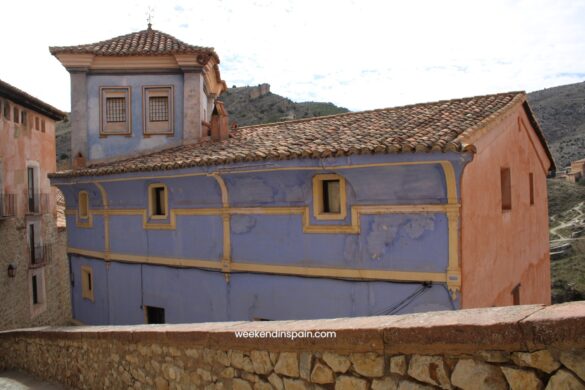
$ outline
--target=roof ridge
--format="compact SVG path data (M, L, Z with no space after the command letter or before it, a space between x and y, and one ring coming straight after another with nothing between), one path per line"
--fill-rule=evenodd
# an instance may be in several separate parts
M38 98L12 85L7 82L0 79L0 90L2 87L10 91L11 90L13 94L21 95L22 98L30 100L30 104L40 106L36 109L41 108L51 113L56 117L65 117L66 113L49 104ZM63 120L62 119L57 120Z
M301 123L320 120L324 119L371 113L391 110L418 107L429 105L434 105L444 103L450 103L494 96L526 94L526 91L511 91L508 92L492 94L478 95L463 98L447 99L442 100L410 104L399 106L390 107L358 111L353 111L328 115L319 116L307 118L303 118L286 121L272 122L268 123L251 125L238 127L236 131L242 129L247 129L261 127L266 127L287 124Z

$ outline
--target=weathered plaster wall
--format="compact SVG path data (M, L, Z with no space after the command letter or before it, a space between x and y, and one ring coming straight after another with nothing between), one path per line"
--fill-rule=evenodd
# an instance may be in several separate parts
M140 324L145 322L144 305L165 308L165 319L167 323L249 320L258 319L283 320L358 316L388 313L396 303L402 301L422 287L416 283L362 282L277 275L245 274L233 273L228 284L222 273L197 269L186 269L149 265L127 264L115 262L108 263L80 256L71 256L74 285L72 289L75 319L87 324ZM425 289L423 294L394 314L451 309L450 297L444 286L439 284ZM90 265L94 273L94 301L82 298L81 285L81 265Z
M52 119L23 108L22 106L16 105L20 111L24 110L28 112L28 125L16 124L0 115L0 163L2 182L4 187L0 192L17 195L17 215L23 217L25 212L27 189L27 163L33 163L39 167L38 176L39 174L38 192L49 194L49 209L51 213L55 213L55 193L46 174L55 172L56 168L55 133L55 123ZM33 129L34 115L45 120L45 132ZM15 104L11 102L10 114L12 117Z
M217 169L227 189L227 207L232 214L225 225L221 186L211 172L196 168L181 171L142 173L111 177L82 179L77 183L60 185L66 199L68 211L69 245L76 254L71 259L75 280L79 280L80 267L90 262L96 270L94 284L101 297L94 302L82 300L78 282L74 289L74 317L90 324L144 323L143 305L165 307L167 322L270 319L313 318L377 314L400 304L429 280L427 274L397 283L382 277L372 283L341 276L309 278L287 274L286 269L263 274L262 267L295 267L309 277L312 269L371 271L446 274L450 258L448 217L444 211L383 212L352 217L352 207L444 205L448 202L446 178L439 164L401 165L408 162L447 160L452 161L454 173L454 196L457 196L457 183L466 155L441 153L420 155L355 156L349 159L293 161ZM313 215L312 177L318 173L338 173L346 179L348 217L340 221L316 220ZM443 279L397 312L448 310L459 307L458 299L451 301ZM170 211L168 219L151 220L147 217L148 185L162 182L168 187ZM355 232L306 233L303 213L267 213L274 207L308 209L310 225L339 227L360 226ZM92 225L84 227L76 224L77 197L80 190L89 192ZM244 267L250 264L258 270L229 272L230 265ZM107 219L103 211L103 194L107 196ZM215 293L212 298L201 289L204 285ZM121 266L117 261L147 264ZM228 276L221 273L227 261ZM103 260L107 255L114 262L106 264ZM121 288L133 290L126 295Z
M308 321L261 322L240 322L154 326L45 328L0 333L0 369L22 369L46 379L80 389L123 388L170 389L179 388L251 390L283 390L331 389L342 390L443 389L455 388L462 389L585 389L585 301L553 306L524 306L396 316ZM252 338L237 338L235 332L291 332L335 332L335 336L327 338L273 338L263 335Z
M462 304L464 308L509 305L513 303L512 289L520 282L520 304L550 303L551 295L546 175L549 165L546 155L523 109L519 106L475 143L477 150L471 163L465 168L462 178L462 272L463 295ZM508 211L501 211L500 170L503 166L511 169L512 208ZM534 173L534 205L530 205L529 172Z
M89 159L94 160L106 159L139 153L151 149L172 145L180 144L183 136L183 74L169 75L94 75L87 75L87 119ZM143 96L142 86L174 85L174 135L170 136L164 135L154 135L144 138L143 131ZM100 138L100 87L124 87L131 86L131 102L132 132L131 136L110 136ZM78 131L74 127L73 131Z

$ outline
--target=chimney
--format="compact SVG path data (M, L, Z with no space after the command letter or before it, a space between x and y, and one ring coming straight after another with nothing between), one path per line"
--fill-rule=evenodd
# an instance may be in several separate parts
M75 170L82 169L86 167L86 162L85 158L80 151L75 157L74 157L72 166L73 170Z
M229 136L228 118L228 114L223 102L219 100L216 100L213 112L211 118L211 139L214 141L221 141L226 140Z

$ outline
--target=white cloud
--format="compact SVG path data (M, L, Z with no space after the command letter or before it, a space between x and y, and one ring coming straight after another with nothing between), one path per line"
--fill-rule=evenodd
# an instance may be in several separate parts
M0 78L64 110L69 110L69 75L48 52L48 46L90 43L145 28L148 6L154 10L153 27L171 34L189 43L215 47L221 59L222 75L228 86L269 82L274 92L298 101L307 100L330 101L354 110L366 109L512 90L531 90L585 80L585 1L497 0L486 2L455 0L434 1L316 0L251 1L219 0L203 2L157 0L146 3L138 1L110 0L94 3L55 0L50 2L8 2L2 5L3 22L0 26L3 48L0 64Z

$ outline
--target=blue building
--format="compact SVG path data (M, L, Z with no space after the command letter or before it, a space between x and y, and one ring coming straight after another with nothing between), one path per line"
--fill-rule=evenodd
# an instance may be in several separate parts
M71 73L73 169L52 175L50 180L65 194L74 319L87 324L131 324L149 322L191 322L244 320L277 320L340 317L457 309L462 307L461 189L463 169L474 159L474 148L465 141L476 129L511 110L532 119L523 93L509 93L240 128L229 131L226 110L217 98L226 87L218 69L219 59L213 49L189 45L150 27L146 30L94 44L49 49ZM537 126L529 125L534 136L542 136Z

